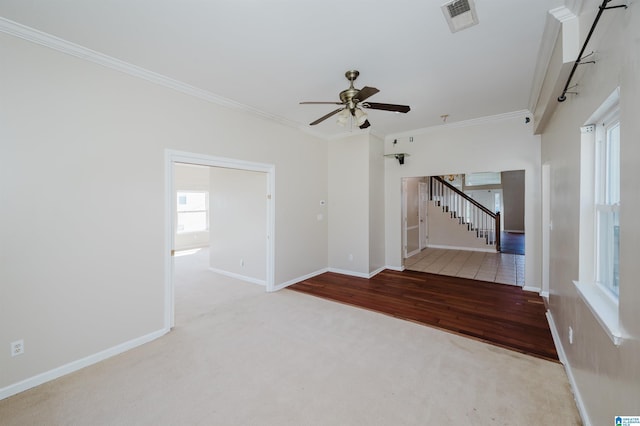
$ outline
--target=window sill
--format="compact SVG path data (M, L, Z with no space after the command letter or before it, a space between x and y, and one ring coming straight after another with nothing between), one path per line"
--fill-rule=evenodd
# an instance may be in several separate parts
M619 323L619 319L618 304L594 283L573 281L579 294L596 318L614 344L618 346L623 342L625 338Z

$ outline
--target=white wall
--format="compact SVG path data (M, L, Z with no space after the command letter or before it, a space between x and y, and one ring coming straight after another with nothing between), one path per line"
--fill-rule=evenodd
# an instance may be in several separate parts
M385 210L384 205L385 201L384 196L384 140L370 134L369 151L369 273L374 273L385 266Z
M275 165L275 285L327 268L327 221L317 221L318 200L327 199L327 143L295 129L237 110L228 109L77 58L0 33L0 124L0 325L0 347L7 348L12 341L24 338L26 353L11 359L8 350L0 350L0 393L20 381L164 329L165 243L165 149L177 150Z
M336 270L357 274L368 275L370 251L369 244L369 135L360 133L353 136L338 140L329 141L328 159L329 169L328 177L330 198L328 203L329 219L329 267Z
M176 191L204 191L209 192L209 167L186 164L175 164L174 169L174 184ZM209 230L204 231L186 232L175 234L174 245L174 250L182 250L209 246ZM177 203L174 203L176 215L173 217L177 217ZM175 223L173 228L177 228L177 223Z
M256 283L266 284L267 222L267 173L213 167L210 171L211 180L210 207L211 214L210 229L211 238L210 249L210 266L219 272L235 275Z
M597 51L597 63L583 67L577 77L579 96L569 95L567 101L558 105L542 135L542 161L549 164L551 181L551 219L553 226L550 237L550 310L560 338L561 348L567 359L567 366L574 383L580 406L586 416L585 424L599 425L612 424L614 416L640 414L640 298L640 263L637 258L640 251L640 223L637 216L640 209L640 192L638 188L640 156L640 4L634 3L626 10L605 11L588 48ZM620 86L621 134L620 279L620 321L628 337L619 347L615 346L578 294L572 281L578 279L579 271L578 261L580 192L580 128L591 115L618 86ZM595 6L579 17L583 40L593 21L596 10ZM569 344L568 329L573 328L574 344Z
M385 266L384 205L384 141L376 136L358 132L352 136L329 142L329 191L330 195L329 206L330 217L329 222L329 266L331 270L353 275L367 277L378 272Z
M405 165L399 165L397 160L390 158L385 161L385 194L386 206L385 217L387 266L402 267L401 232L401 178L410 177L507 170L525 170L526 181L525 186L526 206L525 217L526 245L525 286L533 288L541 288L540 261L541 250L540 227L540 137L532 134L532 123L525 124L525 114L513 114L502 117L487 118L483 121L463 123L467 125L444 125L409 134L391 135L385 139L385 153L405 152L411 155L405 158ZM393 144L393 139L397 139L397 144ZM408 141L413 136L413 142Z

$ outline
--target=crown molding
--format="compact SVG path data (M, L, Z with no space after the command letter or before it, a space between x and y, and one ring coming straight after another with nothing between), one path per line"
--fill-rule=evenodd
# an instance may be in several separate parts
M566 22L577 17L576 12L570 8L566 6L561 6L556 8L549 10L549 15L553 16L556 20L562 23Z
M319 138L327 140L327 136L286 118L263 111L218 95L163 75L109 56L44 32L4 18L0 16L0 31L21 39L47 47L69 55L95 63L182 93L228 108L243 111L303 132Z
M385 140L395 139L404 137L415 136L421 134L426 133L440 129L445 129L460 128L494 123L515 118L520 118L533 114L528 110L520 110L516 111L461 121L442 124L398 133L390 134L385 137Z

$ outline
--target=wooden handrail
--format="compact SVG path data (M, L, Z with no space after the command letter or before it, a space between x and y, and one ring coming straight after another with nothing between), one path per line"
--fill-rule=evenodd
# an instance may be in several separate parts
M501 220L500 212L495 213L490 210L454 186L445 181L444 179L438 176L431 176L429 182L429 197L432 202L434 200L435 186L434 181L439 182L442 189L438 189L438 192L444 190L445 187L450 193L455 194L454 197L458 197L477 209L477 211L482 212L488 220L493 221L493 228L484 229L484 236L488 238L486 233L489 229L493 234L494 238L492 243L495 243L496 250L500 252L501 244L500 238ZM457 211L457 207L462 207L457 202L450 206L449 203L445 203L443 207L457 216L451 216L453 217L461 217L465 224L465 213ZM479 226L475 226L476 231L478 230ZM489 238L486 243L490 244ZM453 206L454 210L450 210ZM442 194L437 196L442 197Z
M493 212L457 188L438 176L432 176L429 178L434 179L443 184L450 189L475 206L495 219L496 213ZM432 200L433 191L431 191L430 196ZM433 189L433 185L431 185L431 189Z

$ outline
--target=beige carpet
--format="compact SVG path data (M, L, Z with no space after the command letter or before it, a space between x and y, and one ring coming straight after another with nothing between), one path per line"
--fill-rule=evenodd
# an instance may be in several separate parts
M579 418L563 366L420 325L286 290L266 295L262 287L229 279L205 270L206 251L194 256L176 257L177 283L176 330L156 341L0 402L0 425L448 425L580 425Z

